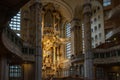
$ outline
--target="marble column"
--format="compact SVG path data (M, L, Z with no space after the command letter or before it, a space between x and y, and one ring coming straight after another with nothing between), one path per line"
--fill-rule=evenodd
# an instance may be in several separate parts
M35 28L35 33L32 34L35 34L35 41L34 39L35 43L34 45L36 46L35 63L35 80L42 80L42 39L41 41L42 37L42 28L41 21L42 23L41 18L42 16L41 15L42 9L41 11L42 4L40 2L42 1L38 0L35 0L33 4L32 4L30 8L31 8L32 13L32 17L33 21L34 21L32 26Z
M94 74L93 59L92 49L91 42L91 25L90 20L91 22L90 18L91 20L91 5L90 0L84 0L83 9L83 20L84 26L83 24L84 28L84 38L85 52L85 58L84 62L85 76L84 74L85 78L88 78L90 80L94 80Z

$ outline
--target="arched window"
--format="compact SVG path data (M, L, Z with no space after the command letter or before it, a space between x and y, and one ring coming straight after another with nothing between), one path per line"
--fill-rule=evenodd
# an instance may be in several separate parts
M21 17L21 13L19 12L16 14L17 15L12 18L11 19L10 24L9 22L9 27L16 32L17 35L20 36L20 23L21 19L20 21Z
M66 58L70 58L71 56L71 42L67 42L66 47ZM66 37L69 38L71 37L71 24L69 22L66 26Z
M111 5L111 0L103 0L103 6L106 6Z

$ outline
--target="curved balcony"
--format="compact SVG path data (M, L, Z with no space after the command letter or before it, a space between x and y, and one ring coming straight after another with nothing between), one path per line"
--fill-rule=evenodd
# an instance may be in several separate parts
M11 30L7 28L5 29L4 30L2 36L2 41L5 47L10 51L20 57L22 57L22 51L21 53L22 44L21 40L17 38L20 38L16 36L16 35L12 30L10 31Z
M111 64L112 62L112 64L116 63L120 63L120 45L116 44L118 45L115 44L113 44L107 48L102 47L104 48L102 48L98 47L100 48L93 49L92 53L93 51L93 55L94 59L93 57L94 60L94 64ZM84 54L79 54L81 55L75 55L77 56L73 55L71 57L71 63L82 62L84 61Z
M112 47L105 49L96 49L93 51L94 57L94 64L109 64L114 63L112 64L116 63L120 63L120 45Z
M30 61L34 62L35 60L35 56L34 58L35 52L35 48L25 47L22 48L22 53L23 53L22 57L24 61Z
M11 52L13 56L14 55L20 58L24 61L35 61L34 55L35 53L35 48L28 46L24 46L23 44L23 40L19 37L18 37L14 31L13 31L8 27L7 27L3 30L2 37L2 42L3 44L6 49L6 51L7 49L10 54Z

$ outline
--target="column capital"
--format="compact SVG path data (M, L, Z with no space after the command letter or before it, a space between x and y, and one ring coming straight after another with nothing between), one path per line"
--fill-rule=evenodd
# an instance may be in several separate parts
M34 2L31 6L30 4L30 9L35 10L37 8L41 9L42 7L42 3L38 2Z
M92 11L91 10L91 4L90 0L85 0L83 6L83 14L86 15L91 15Z
M73 18L73 20L71 22L72 27L77 26L81 26L81 20L76 18Z

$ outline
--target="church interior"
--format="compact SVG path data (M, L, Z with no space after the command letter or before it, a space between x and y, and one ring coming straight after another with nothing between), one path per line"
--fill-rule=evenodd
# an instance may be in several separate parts
M0 3L0 61L0 80L120 80L120 0L1 0Z

